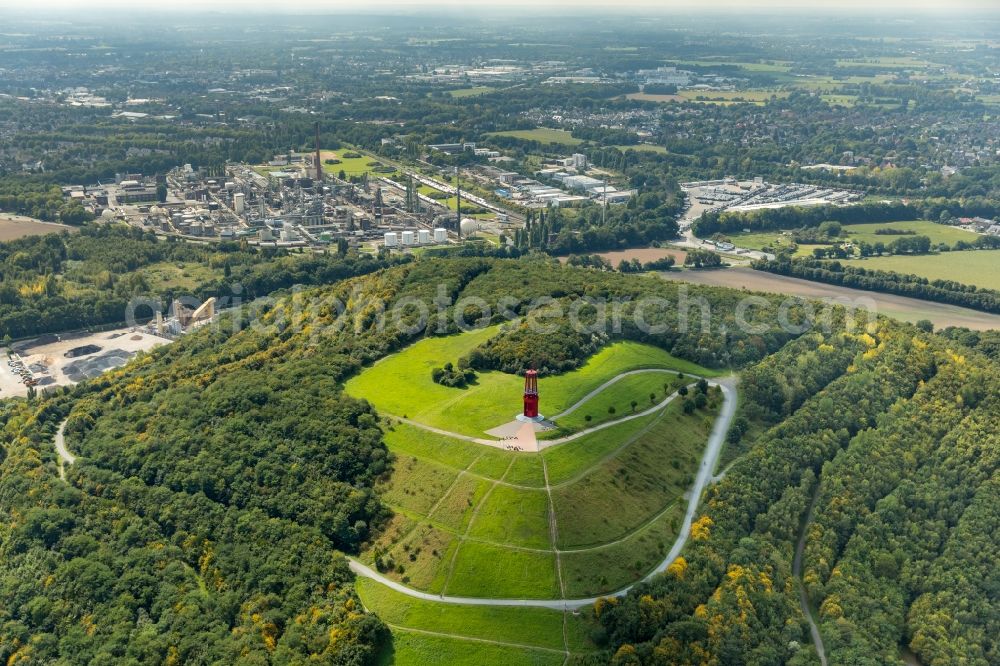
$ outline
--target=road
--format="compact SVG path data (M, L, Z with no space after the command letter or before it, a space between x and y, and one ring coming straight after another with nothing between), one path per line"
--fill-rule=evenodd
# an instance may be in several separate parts
M690 192L686 192L690 206L678 221L680 231L684 240L671 242L672 245L688 249L703 249L716 250L715 246L695 236L693 230L693 223L705 212L711 208L696 201ZM774 255L760 251L737 247L733 250L727 250L726 254L733 254L745 257L749 259L774 259Z
M60 424L54 439L54 444L57 455L59 459L59 474L61 479L65 480L65 465L71 465L75 463L76 457L68 451L65 445L64 436L64 429L68 420L67 418Z
M799 589L800 607L809 624L811 637L822 666L828 665L824 646L820 632L813 618L808 596L802 581L802 563L805 544L808 528L812 521L819 494L820 487L817 483L796 548L793 561L793 576L796 580Z
M388 578L353 558L349 558L350 569L356 574L373 580L409 597L443 603L463 605L521 607L538 607L564 611L578 609L595 603L599 597L624 596L639 582L644 582L663 572L679 555L686 543L690 533L690 528L704 492L710 483L729 428L736 411L736 377L729 377L713 382L722 388L724 399L722 409L715 423L704 452L697 476L691 490L686 512L676 540L664 560L640 581L615 592L597 597L578 599L501 599L436 595L413 589Z

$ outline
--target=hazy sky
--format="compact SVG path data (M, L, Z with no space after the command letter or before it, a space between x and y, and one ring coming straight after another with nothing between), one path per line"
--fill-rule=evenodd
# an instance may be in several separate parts
M493 13L516 7L537 10L584 10L589 13L605 8L615 13L626 7L650 11L713 9L731 9L746 13L762 9L786 9L830 11L854 10L903 12L926 11L951 12L959 10L1000 10L1000 0L719 0L347 0L29 0L0 0L0 8L14 11L107 7L167 11L171 9L215 11L247 10L289 13L306 12L347 12L360 14L400 7L419 7L460 8L467 11L478 9Z

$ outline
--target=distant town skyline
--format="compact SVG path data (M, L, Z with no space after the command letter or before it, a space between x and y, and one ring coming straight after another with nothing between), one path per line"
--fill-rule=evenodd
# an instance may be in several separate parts
M215 0L208 4L200 0L173 0L168 4L138 0L95 0L87 3L87 8L108 8L157 11L225 11L250 10L260 13L366 13L402 8L460 9L470 13L478 11L488 13L512 7L537 11L554 10L578 10L593 14L609 6L605 0L505 0L502 4L480 0L365 0L356 4L339 0L285 0L280 3L264 0ZM800 0L756 0L749 2L734 0L624 0L614 4L612 11L616 13L624 9L662 13L674 11L723 10L747 12L763 10L797 10L802 12L887 11L905 10L909 13L999 10L996 0L814 0L807 3ZM22 12L51 9L84 9L77 0L37 0L28 5L10 0L0 0L0 11L11 10Z

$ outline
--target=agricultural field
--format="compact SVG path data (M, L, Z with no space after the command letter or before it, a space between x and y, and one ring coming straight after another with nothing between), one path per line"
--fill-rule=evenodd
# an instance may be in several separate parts
M631 150L660 154L668 154L666 147L657 145L642 143L631 145L618 145L614 147L624 152Z
M498 332L499 326L454 336L422 340L374 365L346 384L347 393L366 397L386 418L385 441L394 457L393 471L376 489L395 516L377 539L367 545L361 560L394 580L429 593L456 596L545 599L612 592L642 577L659 562L677 534L685 492L689 488L721 402L721 394L711 389L706 407L687 413L678 397L656 412L603 428L536 453L511 452L447 435L464 429L482 436L482 431L513 416L519 410L522 378L496 373L481 373L478 383L464 390L441 387L430 380L430 368L449 359L455 360ZM608 421L611 406L619 417L632 413L632 400L648 410L652 393L657 404L683 384L693 387L693 379L677 377L677 369L702 375L710 372L645 345L617 342L596 353L580 370L540 380L541 403L556 415L563 406L577 405L564 429L573 430L599 422L582 415L599 409L602 421ZM655 364L670 371L636 373L606 383L624 371ZM391 418L403 415L447 431L435 432ZM401 623L405 627L435 632L438 628Z
M957 306L912 298L827 284L740 267L722 270L704 271L665 272L658 274L665 279L680 280L701 284L781 294L812 299L844 299L873 307L882 315L913 323L925 319L930 321L938 328L950 326L966 327L975 330L1000 329L1000 316ZM974 252L949 253L965 262ZM917 257L907 257L912 261L923 261L936 255L925 255ZM858 264L873 268L879 267L870 259ZM988 255L994 251L978 251Z
M846 108L850 108L856 105L858 97L855 95L831 93L829 94L822 94L821 98L832 106L841 106Z
M708 59L704 60L676 60L670 61L679 66L686 66L709 67L724 65L738 67L748 72L767 73L773 73L788 72L791 68L791 63L779 61L759 62L732 62L715 59Z
M909 57L878 57L860 59L840 60L836 61L836 66L841 68L864 67L873 67L893 69L925 69L935 64L928 61Z
M525 140L537 141L543 143L550 143L559 144L567 146L575 146L584 142L582 140L574 138L570 132L565 130L548 128L538 128L530 130L518 130L492 133L496 136L507 136Z
M76 232L76 227L61 224L46 222L23 216L8 214L0 212L0 242L8 241L29 236L36 236L65 231Z
M783 98L791 94L786 91L748 90L734 91L704 90L683 90L675 94L657 94L633 93L626 95L627 99L638 101L646 101L662 103L693 102L719 104L726 104L749 103L761 105L773 97Z
M895 256L875 257L848 262L852 265L870 269L885 270L917 275L932 280L950 280L983 288L1000 290L1000 250L977 250L973 251L952 252L917 256Z
M468 88L453 90L448 93L452 98L463 98L474 97L494 92L496 88L488 86L477 86Z
M863 241L872 244L879 242L887 244L905 235L879 234L875 232L880 229L891 229L897 231L906 231L929 237L932 244L946 243L950 246L961 240L969 242L976 240L976 233L961 228L932 222L915 220L885 223L871 223L844 225L842 235L838 240L858 243ZM740 247L760 250L768 247L779 249L793 245L791 232L779 231L729 234L729 238ZM812 256L812 250L820 245L800 244L794 256Z

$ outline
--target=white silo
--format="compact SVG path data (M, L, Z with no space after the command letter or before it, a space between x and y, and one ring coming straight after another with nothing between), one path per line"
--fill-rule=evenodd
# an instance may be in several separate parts
M447 230L444 228L434 228L434 243L443 243L447 242Z
M242 193L235 193L233 196L233 204L234 210L237 214L241 214L244 212L245 204L245 195Z
M397 236L396 232L386 232L384 235L384 245L388 248L395 247L398 245Z
M408 230L402 232L401 237L403 246L410 246L414 245L415 241L415 235L413 231Z
M430 230L422 229L417 231L417 239L418 243L422 245L430 243Z

